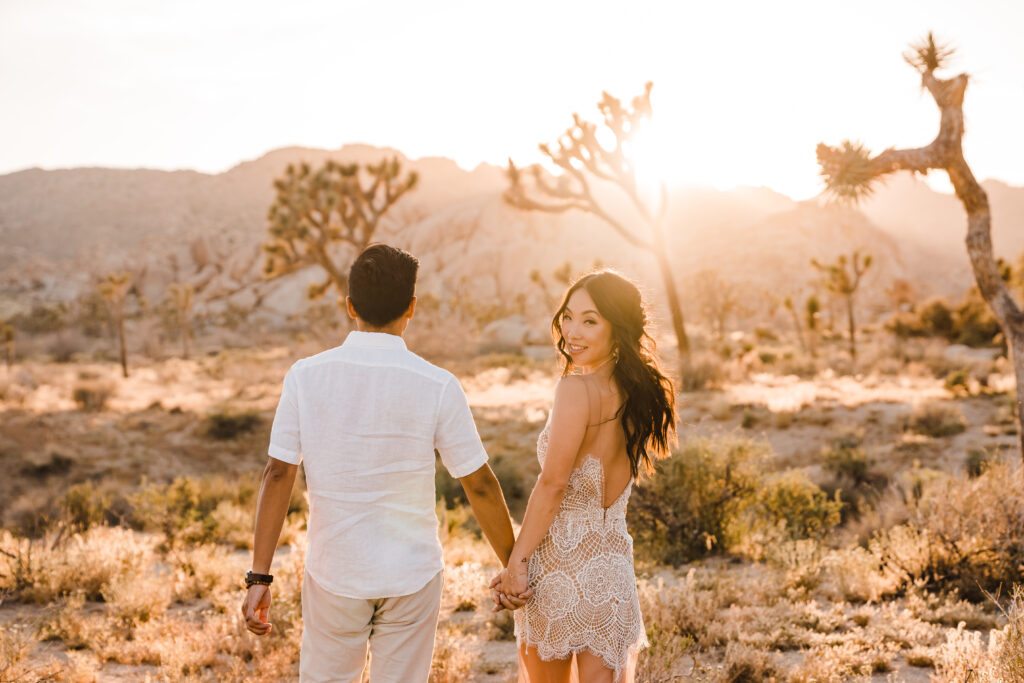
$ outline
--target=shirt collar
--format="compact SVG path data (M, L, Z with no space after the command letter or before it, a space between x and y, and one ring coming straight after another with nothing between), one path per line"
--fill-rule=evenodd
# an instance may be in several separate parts
M349 332L343 344L346 347L373 348L403 350L407 350L407 347L402 337L386 333L372 332L366 332L354 330Z

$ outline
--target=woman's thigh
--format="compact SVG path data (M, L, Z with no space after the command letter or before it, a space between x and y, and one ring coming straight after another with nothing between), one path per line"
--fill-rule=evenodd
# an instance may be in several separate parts
M607 668L602 658L589 652L577 653L577 663L580 681L585 681L588 683L619 683L615 678L615 674L614 670Z
M569 683L571 671L572 659L545 661L541 659L535 647L522 644L519 649L520 682L525 680L531 683ZM522 675L523 670L528 676L524 679Z

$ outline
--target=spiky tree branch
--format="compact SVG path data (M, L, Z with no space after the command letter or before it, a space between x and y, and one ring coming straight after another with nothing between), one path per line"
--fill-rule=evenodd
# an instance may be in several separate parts
M128 377L124 317L124 306L128 293L131 288L133 276L130 272L110 272L98 285L99 292L106 303L111 314L117 332L119 347L119 357L124 379Z
M403 177L400 162L395 157L375 164L344 164L331 160L315 171L305 161L297 166L289 164L283 176L274 181L276 197L268 212L270 238L264 245L266 260L264 274L268 279L281 277L316 265L324 271L324 280L309 287L309 299L319 298L333 286L342 301L348 293L346 259L339 259L334 252L335 245L347 245L355 254L370 244L383 217L405 194L417 185L418 175L411 171Z
M573 113L573 124L559 137L554 145L542 144L538 148L559 172L554 177L538 164L521 170L510 158L507 173L509 185L503 197L510 205L524 210L560 213L577 210L597 217L633 246L651 252L656 259L668 300L679 352L685 359L689 354L689 343L673 272L668 258L664 219L667 206L667 190L662 183L657 204L652 206L638 192L635 168L628 148L639 125L651 116L650 94L653 84L648 82L643 93L634 98L628 107L605 91L598 106L603 119L603 129L612 136L604 145L599 138L599 126ZM595 182L614 186L627 198L644 225L645 230L638 230L619 219L601 202L594 190Z
M963 102L969 78L965 73L946 79L939 78L935 72L946 66L954 50L937 42L930 32L925 39L914 45L904 56L905 60L920 73L922 85L931 95L940 111L939 133L929 145L915 149L888 149L873 157L862 147L853 150L850 142L837 149L820 143L817 148L817 156L827 188L835 196L856 201L870 194L872 185L887 174L902 170L921 173L939 169L946 172L967 215L966 246L978 287L1003 329L1012 354L1017 386L1017 414L1020 425L1021 454L1024 459L1024 315L1003 279L994 255L991 236L991 215L987 194L975 178L963 155L962 144L964 132Z

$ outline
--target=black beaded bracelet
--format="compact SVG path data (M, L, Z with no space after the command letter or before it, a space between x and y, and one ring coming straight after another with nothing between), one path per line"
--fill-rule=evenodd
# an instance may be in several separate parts
M254 585L270 585L273 581L273 575L269 574L261 574L250 571L245 574L245 584L247 589Z

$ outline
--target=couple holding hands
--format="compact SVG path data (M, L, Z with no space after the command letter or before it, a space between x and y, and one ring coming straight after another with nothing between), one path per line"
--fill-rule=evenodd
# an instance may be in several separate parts
M357 327L342 345L295 363L285 376L257 504L252 570L246 574L247 593L241 609L248 629L258 636L270 632L271 566L300 459L304 464L310 506L302 601L303 630L300 660L301 682L360 682L370 649L370 681L423 682L428 680L442 588L443 562L435 512L435 450L451 476L459 479L483 533L505 567L491 583L495 610L514 609L520 682L630 682L639 652L647 643L637 592L625 512L633 482L669 451L675 434L674 392L657 362L640 292L632 282L609 270L586 275L571 285L552 321L552 335L565 367L536 451L542 469L528 502L519 536L515 538L503 493L490 467L463 391L455 376L408 351L402 336L414 313L418 259L398 248L376 243L363 251L351 266L347 308Z

